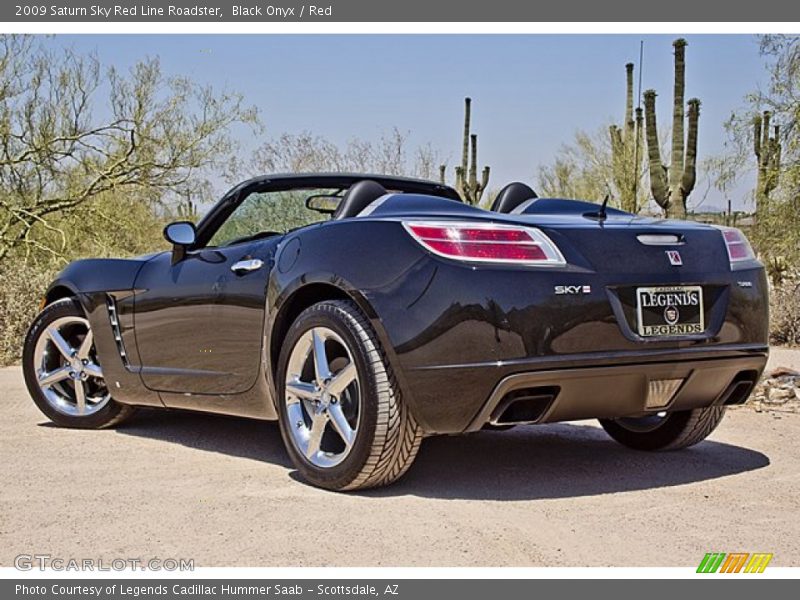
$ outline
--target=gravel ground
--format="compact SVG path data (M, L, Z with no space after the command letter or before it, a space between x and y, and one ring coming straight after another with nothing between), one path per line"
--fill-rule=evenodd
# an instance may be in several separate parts
M110 431L65 430L51 426L28 399L19 368L0 369L5 416L0 423L0 443L6 466L0 504L0 566L12 566L15 555L41 553L68 558L194 558L196 566L505 566L695 566L707 551L774 552L773 566L800 566L800 414L733 409L708 441L684 452L657 454L637 453L616 445L592 421L427 439L412 470L400 483L385 490L345 495L320 491L299 482L285 455L276 424L177 412L142 411L131 423ZM800 350L776 349L770 364L800 369Z

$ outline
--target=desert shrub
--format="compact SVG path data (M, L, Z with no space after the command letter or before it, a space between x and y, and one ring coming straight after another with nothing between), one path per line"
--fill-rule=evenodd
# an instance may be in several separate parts
M166 243L160 235L166 216L161 217L139 198L126 193L106 193L68 212L53 218L48 230L41 232L38 239L43 243L15 253L0 261L0 366L17 363L21 355L24 336L31 321L38 311L40 301L50 283L61 269L72 260L85 257L132 256L166 248Z
M15 268L5 264L0 271L0 365L9 365L18 361L22 350L22 343L29 324L37 312L40 300L54 274L55 269Z
M772 344L800 345L800 279L785 279L780 285L775 285L771 291L770 304L770 340Z
M19 359L24 333L51 278L69 262L82 257L131 256L165 247L160 230L177 202L188 202L207 186L208 175L229 162L238 147L232 129L244 126L260 131L257 109L245 105L239 93L215 90L184 77L174 77L163 73L157 57L140 60L127 72L103 66L97 56L52 44L47 38L0 34L0 251L0 363L7 364Z

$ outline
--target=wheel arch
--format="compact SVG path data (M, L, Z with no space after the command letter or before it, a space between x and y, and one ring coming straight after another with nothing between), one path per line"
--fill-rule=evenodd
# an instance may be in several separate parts
M77 291L63 282L56 282L49 287L44 297L44 304L48 305L58 300L66 298L78 298L79 295Z
M393 369L399 388L409 403L409 407L414 415L418 413L415 401L398 360L394 347L377 311L366 295L360 290L341 278L326 276L313 277L307 276L299 280L295 286L286 286L289 291L279 295L280 301L271 305L276 308L270 314L266 332L264 364L264 373L275 402L278 400L276 370L281 347L285 336L292 324L302 311L316 303L328 300L348 300L354 303L362 312L370 323Z
M315 304L329 300L349 300L355 303L368 318L375 328L375 312L364 295L352 288L347 289L343 286L336 285L327 281L316 281L298 285L280 304L271 320L272 324L269 331L268 350L269 370L274 382L275 372L283 340L292 324L303 311ZM384 332L378 331L379 337L383 337Z
M82 307L88 317L92 312L92 307L93 303L90 297L79 290L81 289L71 281L62 279L58 279L50 285L41 301L40 310L60 300L67 299L72 299Z

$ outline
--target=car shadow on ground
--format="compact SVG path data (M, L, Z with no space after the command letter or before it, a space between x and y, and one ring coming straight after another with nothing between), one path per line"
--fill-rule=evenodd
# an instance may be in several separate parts
M523 427L501 432L484 431L462 436L442 436L425 439L413 467L399 482L386 488L364 491L359 494L373 497L414 496L449 499L521 500L576 497L690 484L751 471L770 465L769 457L757 451L721 442L709 441L679 452L649 453L627 449L614 442L599 427L566 423ZM291 470L289 476L302 483L288 458L276 423L184 412L144 411L117 429L119 433L175 443L201 450L276 464Z
M415 464L398 485L363 493L374 496L410 495L454 499L517 500L578 497L697 483L762 468L770 464L769 458L758 451L714 441L706 441L692 448L676 452L652 453L628 449L611 440L601 428L587 425L564 423L523 427L503 432L482 432L465 436L432 438L425 441Z
M191 448L274 464L289 468L293 467L285 451L277 423L257 420L189 412L140 409L132 419L116 429L119 434L135 436L184 445Z

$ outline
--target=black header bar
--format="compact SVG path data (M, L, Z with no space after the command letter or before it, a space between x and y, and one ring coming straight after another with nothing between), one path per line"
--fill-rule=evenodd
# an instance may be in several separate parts
M138 2L122 0L47 0L40 2L28 0L4 0L0 5L0 22L56 23L61 22L709 22L777 22L781 23L800 22L800 3L781 0L761 0L757 2L706 0L672 0L656 3L644 3L639 0L493 0L485 3L456 0L321 0L314 4L292 0L258 1L236 4L220 1L146 0Z

